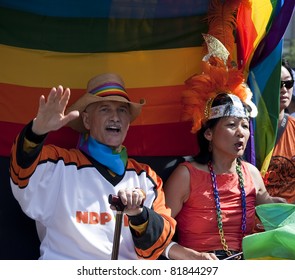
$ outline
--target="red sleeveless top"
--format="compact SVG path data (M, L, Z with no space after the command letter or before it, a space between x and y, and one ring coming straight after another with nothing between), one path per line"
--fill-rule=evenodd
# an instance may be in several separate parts
M190 194L189 198L184 204L181 211L176 215L178 235L178 243L184 246L203 252L213 250L223 250L220 238L217 222L215 200L214 202L213 188L209 171L207 172L197 169L189 161L181 164L186 166L190 173ZM241 244L243 236L241 229L242 214L241 195L237 173L233 174L220 174L216 175L217 184L220 198L220 205L222 213L222 218L224 234L229 250L241 250ZM242 161L242 170L244 181L246 197L246 213L247 221L246 234L252 233L255 221L255 210L256 190L249 171L245 164Z

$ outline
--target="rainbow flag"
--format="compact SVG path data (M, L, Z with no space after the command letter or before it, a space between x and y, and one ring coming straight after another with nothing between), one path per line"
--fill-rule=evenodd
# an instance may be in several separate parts
M153 156L182 155L191 155L197 152L195 136L190 133L191 123L181 122L181 93L184 88L184 81L193 74L200 72L200 63L203 53L203 38L201 34L208 31L206 19L210 1L186 0L181 1L163 0L156 1L148 0L130 1L108 0L100 1L90 0L86 3L78 0L43 0L42 4L34 0L2 0L0 4L0 58L1 62L0 75L0 128L2 132L0 138L0 156L9 156L12 142L21 128L35 116L40 94L47 95L51 87L61 84L65 87L70 87L72 93L70 104L79 98L84 93L88 79L99 73L110 71L119 73L124 78L128 92L134 102L144 97L147 102L140 117L132 125L125 141L129 155ZM254 61L254 52L258 53L258 46L269 33L269 22L283 13L287 22L289 11L280 7L281 1L253 0L250 10L242 6L239 11L238 30L241 35L237 43L240 60L246 63L245 69L250 68L250 62ZM49 135L48 142L67 148L76 146L79 134L66 127ZM270 117L269 126L264 134L271 133L272 139L275 132L275 121ZM269 151L264 151L256 142L258 157L263 158ZM261 98L255 94L256 101L268 108L267 99ZM266 80L266 76L262 78L252 70L259 84ZM279 26L279 39L285 26ZM252 23L253 32L249 33L248 24ZM290 8L292 0L285 2ZM264 88L259 91L264 98ZM261 136L256 134L255 138L260 140ZM248 16L253 16L250 23Z
M102 1L90 0L86 3L79 0L43 0L42 3L34 0L2 0L0 4L0 125L0 156L9 156L13 140L22 127L36 115L40 94L47 95L51 87L61 85L71 88L72 95L69 106L84 93L88 80L99 73L108 72L117 72L123 77L132 100L137 101L144 97L147 102L140 117L132 125L125 142L129 154L145 156L187 155L196 153L195 136L190 133L191 123L181 123L181 93L184 87L184 81L193 74L200 71L200 65L203 39L201 33L207 32L207 24L203 17L207 14L209 1L186 0L182 1L163 0L159 1L128 1L108 0ZM79 134L66 127L49 135L48 142L69 148L76 146Z
M280 81L283 36L294 10L295 1L291 0L252 0L250 5L242 3L239 9L237 17L238 27L238 38L237 49L239 66L244 70L245 74L248 78L248 83L254 94L254 101L258 108L258 116L254 123L254 129L253 138L251 149L252 155L251 160L261 171L263 176L267 170L275 143L278 125Z
M283 39L283 35L291 18L294 8L295 1L289 0L275 0L271 1L267 0L253 0L251 6L241 4L237 17L238 23L238 40L237 49L239 65L244 71L248 78L248 83L254 94L254 101L258 108L258 116L255 121L254 125L251 150L252 154L251 158L253 163L261 170L262 176L266 173L275 143L278 125L280 80ZM294 205L282 204L269 204L256 207L256 210L266 230L265 232L252 234L243 239L243 250L245 259L250 260L254 260L294 259L295 253L294 247L295 243L290 241L294 239L295 232L294 221ZM244 29L241 24L246 24Z

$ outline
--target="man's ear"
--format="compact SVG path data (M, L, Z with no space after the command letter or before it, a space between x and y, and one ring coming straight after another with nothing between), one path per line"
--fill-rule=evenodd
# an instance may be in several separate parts
M209 129L206 129L205 133L204 131L204 136L208 141L212 141L212 129L208 128Z
M90 129L90 125L89 122L90 118L89 113L84 111L84 112L81 113L81 118L82 116L83 123L86 129L88 130Z

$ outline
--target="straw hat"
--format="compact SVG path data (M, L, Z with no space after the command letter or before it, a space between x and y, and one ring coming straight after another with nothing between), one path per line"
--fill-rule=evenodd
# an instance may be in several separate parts
M86 132L82 119L81 114L86 108L90 104L102 101L115 101L127 103L130 105L131 122L134 121L141 112L142 107L145 103L145 99L141 99L139 103L131 102L126 91L124 87L124 83L121 77L114 73L105 73L96 76L89 80L87 87L87 92L82 96L73 104L68 108L67 107L66 113L69 113L70 111L77 110L80 112L80 117L70 122L68 126L79 132Z

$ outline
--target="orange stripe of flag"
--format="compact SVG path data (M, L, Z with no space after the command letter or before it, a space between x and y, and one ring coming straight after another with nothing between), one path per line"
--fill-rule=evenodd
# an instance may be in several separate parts
M147 88L131 88L127 90L131 100L137 102L143 98L146 100L146 104L143 108L141 116L131 125L146 125L178 122L181 117L181 93L184 88L183 84L174 86L153 87ZM2 83L0 86L0 104L2 104L2 110L0 110L0 120L6 122L25 124L35 117L38 108L39 98L43 93L46 97L51 89L45 88L27 87ZM71 89L71 98L68 105L70 105L86 92L84 89Z

